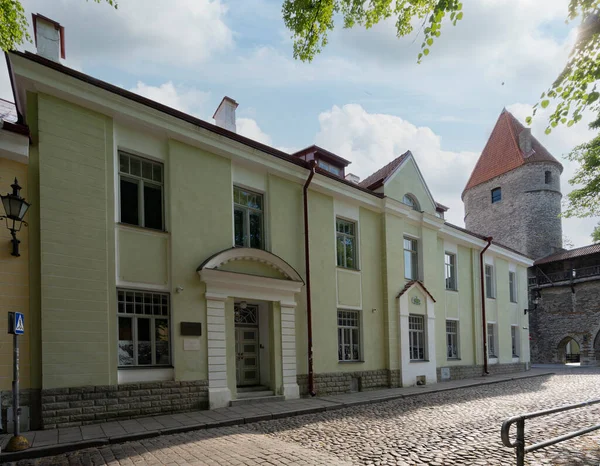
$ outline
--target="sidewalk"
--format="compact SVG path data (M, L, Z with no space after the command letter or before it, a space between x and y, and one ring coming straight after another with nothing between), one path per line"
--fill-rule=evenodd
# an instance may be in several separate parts
M24 433L32 446L23 452L5 453L4 448L11 436L10 434L0 435L0 463L60 454L70 451L114 443L119 443L194 430L228 426L314 413L426 394L435 393L520 379L554 374L547 369L533 369L527 372L491 376L438 383L433 385L388 389L285 401L246 405L170 415L164 415L109 422L84 426L35 431Z

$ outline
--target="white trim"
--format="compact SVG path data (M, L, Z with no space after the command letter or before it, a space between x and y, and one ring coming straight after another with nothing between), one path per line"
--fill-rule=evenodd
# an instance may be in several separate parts
M2 127L2 121L0 118L0 158L4 158L24 164L29 164L29 138L25 135L13 133L13 132L1 129Z

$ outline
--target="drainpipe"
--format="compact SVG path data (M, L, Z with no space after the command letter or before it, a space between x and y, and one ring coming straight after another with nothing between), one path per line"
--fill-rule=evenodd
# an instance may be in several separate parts
M312 397L316 395L314 387L313 354L312 327L311 285L310 270L309 230L308 215L308 188L315 174L316 163L313 159L310 163L310 174L304 185L303 192L304 222L305 254L306 285L307 307L308 345L308 376L309 392Z
M485 301L484 264L484 254L491 245L493 239L492 237L488 237L484 240L488 243L480 253L480 268L481 290L482 319L483 339L483 349L484 371L483 375L489 375L488 367L487 348L487 327L486 318Z

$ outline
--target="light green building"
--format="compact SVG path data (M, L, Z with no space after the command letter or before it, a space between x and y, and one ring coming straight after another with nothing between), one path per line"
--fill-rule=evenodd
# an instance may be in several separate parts
M362 182L344 174L348 161L314 145L292 156L235 134L235 102L226 97L215 114L218 127L65 67L55 61L29 53L9 53L18 114L31 131L25 188L30 202L27 255L22 278L28 282L28 366L31 373L24 388L41 395L39 404L31 403L44 428L166 412L226 406L254 396L276 399L442 382L447 379L480 376L486 364L489 372L521 371L529 368L526 271L532 260L493 241L483 256L479 255L489 243L481 236L444 222L444 207L435 202L410 151ZM0 391L10 390L10 368L2 366ZM0 158L1 190L7 188ZM9 338L0 332L0 343Z

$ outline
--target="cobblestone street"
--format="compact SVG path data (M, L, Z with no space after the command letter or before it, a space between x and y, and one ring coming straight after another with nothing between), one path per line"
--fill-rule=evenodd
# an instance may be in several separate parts
M254 465L271 464L308 465L343 465L347 464L378 465L514 465L514 453L502 445L500 439L500 423L509 416L587 400L600 397L600 368L578 368L561 371L556 375L532 378L409 398L310 415L267 421L241 426L204 430L85 450L49 458L19 461L18 465L89 465L93 464L130 465L154 464L201 465ZM600 434L595 433L526 456L528 464L598 464L600 460ZM596 424L600 416L600 406L587 408L528 421L526 425L526 437L529 444L563 433Z

